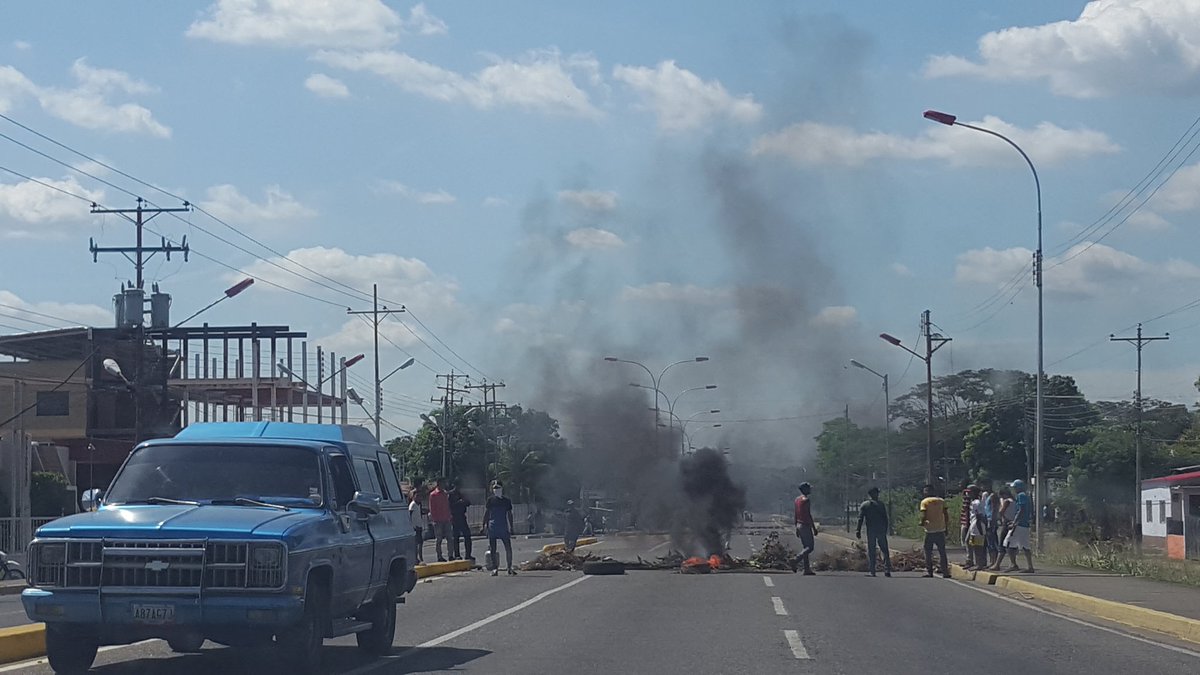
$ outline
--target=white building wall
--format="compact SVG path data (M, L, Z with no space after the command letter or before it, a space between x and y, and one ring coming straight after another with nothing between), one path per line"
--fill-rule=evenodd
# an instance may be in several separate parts
M1143 536L1166 537L1167 533L1166 519L1172 516L1170 488L1164 485L1163 487L1142 488L1139 510ZM1148 501L1150 505L1149 510L1147 506Z

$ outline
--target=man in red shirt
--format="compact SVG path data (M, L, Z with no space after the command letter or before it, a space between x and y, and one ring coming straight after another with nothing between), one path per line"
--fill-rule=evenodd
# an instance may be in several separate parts
M451 540L451 530L452 516L449 503L449 496L444 487L444 482L442 478L437 478L435 489L429 494L429 514L436 540L434 545L438 562L445 562L442 545L444 540L449 551Z
M807 481L799 485L801 495L795 499L795 521L796 533L802 544L802 549L798 557L804 568L803 575L814 575L810 565L810 558L815 546L815 536L817 532L817 528L812 516L809 495L811 491L811 486Z

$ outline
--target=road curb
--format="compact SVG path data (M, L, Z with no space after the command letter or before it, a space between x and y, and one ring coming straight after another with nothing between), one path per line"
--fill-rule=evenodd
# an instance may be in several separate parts
M0 596L14 595L18 595L22 593L24 589L28 587L27 582L0 582Z
M434 576L463 571L468 571L474 567L474 563L468 560L458 560L460 561L438 562L423 564L419 564L415 567L418 578L422 579Z
M0 663L9 663L45 656L45 624L38 623L0 629Z
M1036 599L1061 605L1102 618L1133 627L1157 632L1194 643L1200 644L1200 621L1160 611L1094 597L1079 593L1042 585L1028 580L1005 576L1000 576L995 582L997 588L1020 593Z
M556 543L554 544L547 544L541 549L541 553L546 554L561 551L565 549L565 543ZM598 543L600 539L593 537L579 539L576 544L576 548L590 545Z

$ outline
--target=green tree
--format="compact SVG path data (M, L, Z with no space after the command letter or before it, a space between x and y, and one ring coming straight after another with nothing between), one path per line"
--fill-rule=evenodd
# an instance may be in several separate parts
M71 496L67 489L68 483L65 477L58 473L50 472L33 472L31 476L30 491L30 505L32 517L51 517L60 516L74 511Z

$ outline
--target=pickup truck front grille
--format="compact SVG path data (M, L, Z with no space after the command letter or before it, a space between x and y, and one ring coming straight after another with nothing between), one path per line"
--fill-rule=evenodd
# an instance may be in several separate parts
M47 540L35 542L30 549L31 583L36 586L69 588L213 590L271 590L281 588L285 580L286 552L281 544L275 543L153 540Z

